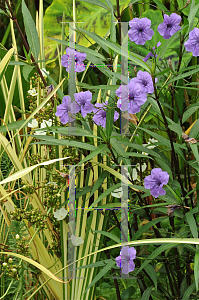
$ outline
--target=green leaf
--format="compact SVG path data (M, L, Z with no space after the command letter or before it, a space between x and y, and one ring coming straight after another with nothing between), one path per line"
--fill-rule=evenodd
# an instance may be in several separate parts
M170 128L170 129L178 134L179 138L181 137L183 132L181 127L180 124L174 123L170 125L167 126Z
M80 0L84 2L91 3L93 5L99 6L104 8L108 10L108 8L104 3L99 0Z
M1 62L0 63L0 83L1 81L1 80L3 76L4 75L8 65L12 56L14 52L14 48L11 48L6 54L3 58Z
M113 98L115 94L115 92L113 91L111 91L108 101L108 104L106 112L106 132L107 138L110 138L112 133L114 120L115 106L115 102L114 104ZM116 82L116 81L115 77L113 77L112 82L114 85Z
M110 29L111 21L111 11L103 1L93 0L95 1L89 0L87 1L79 1L77 6L76 2L76 22L81 22L77 26L87 30L95 33L102 37L106 36ZM50 6L46 9L44 19L44 35L55 38L61 38L61 25L60 20L64 11L65 15L65 22L73 22L73 10L71 9L73 5L73 0L53 0ZM45 39L45 54L50 58L54 56L57 47L56 43ZM86 47L90 47L94 42L92 39L87 36L87 40L82 34L77 34L77 39L76 41L77 45L81 45ZM129 0L119 0L120 7L120 11L129 5ZM115 6L115 0L111 0L112 5ZM66 30L68 30L68 24L66 24Z
M199 131L198 127L199 129L199 118L194 124L192 128L191 129L189 136L195 138L197 138Z
M9 131L11 130L15 130L21 128L19 127L23 128L23 124L26 122L23 120L19 120L21 121L16 121L9 124L6 125L8 126L0 126L0 132L7 132L9 129ZM26 127L27 127L27 126L25 123Z
M119 238L113 234L105 231L93 230L94 231L92 232L99 233L106 236L107 237L111 239L117 243L120 243L121 242Z
M121 187L121 183L119 183L115 185L107 189L107 190L100 194L100 196L89 206L88 210L92 208L98 203L106 197L112 193L110 192L112 192L116 189L120 187Z
M175 76L170 80L166 83L168 84L172 82L176 81L183 78L189 77L198 72L199 71L199 67L198 67L196 68L195 68L191 71L183 73L177 76Z
M81 161L76 165L80 165L90 160L96 156L101 153L102 155L106 148L108 151L107 145L101 144L103 145L98 146L96 150L95 150L87 156Z
M190 212L186 213L185 215L190 228L192 235L194 238L198 238L198 232L196 222L193 216Z
M148 300L151 294L152 288L153 287L148 287L144 292L142 296L141 300Z
M79 142L75 141L60 139L56 139L53 137L40 135L35 135L31 137L34 137L38 139L43 140L42 142L37 142L32 144L36 144L53 145L63 145L71 147L75 147L92 151L96 150L96 147L88 143Z
M18 179L23 177L36 168L40 166L45 166L51 164L55 162L69 158L70 157L62 157L64 158L60 158L47 161L41 163L25 168L24 169L17 172L0 182L1 185L5 183L7 183Z
M140 227L138 231L133 235L132 240L138 240L138 238L142 236L142 234L147 232L152 226L164 220L168 219L168 217L162 217L155 219L151 221L147 222L148 223ZM142 209L142 207L139 208ZM164 205L163 203L162 205Z
M169 11L168 10L159 0L153 0L154 4L155 2L157 6L157 8L161 9L164 13Z
M111 261L113 262L108 263L96 276L91 283L84 292L83 294L85 294L87 291L89 289L98 281L112 268L115 264L115 261Z
M91 192L90 190L90 194L87 200L86 201L90 199L90 198L95 192L95 191L99 189L99 188L103 183L105 179L108 175L108 172L107 171L103 171L100 175L97 180L93 186Z
M130 300L128 299L132 298L132 296L136 293L136 289L132 286L128 287L125 291L122 292L121 296L121 300Z
M183 296L182 300L189 300L190 299L190 295L191 295L196 286L194 282L193 284L191 284L185 292Z
M199 249L198 249L195 255L194 260L194 275L196 288L196 292L198 291L198 287L199 275Z
M31 72L34 68L34 66L25 65L24 67L23 65L22 71L24 78L27 82L29 82L28 78Z
M197 109L198 111L199 106L192 106L188 107L188 108L184 113L182 119L182 123L184 123Z
M50 127L50 130L46 130L46 131L53 132L65 135L72 136L81 136L92 137L102 139L98 136L92 135L92 132L89 131L77 126L75 127L63 127L57 126L54 126Z
M135 272L134 276L138 276L136 275L139 274L141 270L147 266L150 262L151 260L156 258L159 255L166 250L176 246L178 244L172 244L174 245L168 244L164 245L162 245L154 250L148 257L148 259L144 261L139 269ZM176 241L177 243L177 238Z
M153 282L156 289L157 291L157 277L154 267L149 264L144 268L147 273Z
M40 50L40 46L38 34L36 29L35 24L29 11L26 5L24 0L22 0L22 11L24 22L25 29L28 42L31 50L36 61L38 58Z

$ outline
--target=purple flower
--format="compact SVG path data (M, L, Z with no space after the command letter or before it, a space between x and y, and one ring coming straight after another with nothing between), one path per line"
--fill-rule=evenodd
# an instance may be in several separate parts
M189 34L189 38L184 44L186 51L191 52L193 52L193 56L195 57L199 56L199 30L198 28L194 28Z
M150 57L154 57L154 54L151 52L149 52L145 58L143 60L144 62L148 62L147 61ZM161 42L158 42L157 45L157 49L161 44ZM156 57L159 55L155 54L155 58ZM155 47L153 47L154 52L155 51Z
M179 25L181 21L181 17L175 13L172 13L170 16L170 18L168 15L164 14L164 22L159 25L157 29L160 34L161 35L162 35L164 39L168 39L175 33L182 28Z
M100 125L105 128L106 124L106 111L107 107L106 106L108 105L108 101L103 102L105 103L96 103L95 105L97 108L94 107L93 112L96 114L93 117L93 121L98 125ZM115 111L114 114L114 123L119 117L119 113Z
M160 195L165 195L166 193L166 192L162 187L162 186L167 184L169 180L169 175L167 172L163 171L159 168L155 168L151 171L151 175L147 176L144 180L144 185L146 189L150 189L151 193L151 195L155 197L156 198Z
M127 109L129 113L134 114L140 112L141 105L143 105L147 100L147 95L146 93L142 91L140 84L139 85L136 81L136 78L133 78L126 86L124 85L120 86L116 91L116 95L121 98L117 101L117 107L120 108L121 111L127 111Z
M76 106L75 102L71 103L71 99L70 96L64 96L61 104L57 106L57 112L54 114L59 117L62 124L66 124L66 123L74 121L75 118L76 117L71 114L75 113L77 108L79 109L79 107L76 107Z
M92 100L92 93L90 91L86 91L84 92L76 93L74 94L75 100L77 103L79 108L78 111L81 109L81 113L84 118L85 118L87 114L92 112L94 107L92 103L89 102Z
M85 66L84 66L83 62L86 58L86 53L82 53L77 51L76 50L71 48L67 48L66 51L67 54L63 55L61 58L61 65L64 67L66 67L66 71L70 73L71 71L71 66L73 58L74 56L75 67L75 71L78 72L83 72L85 70Z
M134 247L129 248L129 246L125 246L127 247L122 247L121 251L120 252L120 256L119 256L115 258L117 266L118 267L122 268L122 273L127 274L130 272L134 271L135 267L134 261L132 260L136 259L136 251Z
M150 28L151 24L151 20L147 19L149 18L144 18L138 19L140 18L134 18L133 20L129 21L129 25L131 28L128 32L129 37L131 41L133 41L138 45L144 45L147 40L151 40L154 33L154 31Z
M144 72L140 70L139 72L138 70L137 76L134 81L135 82L139 84L140 85L143 92L148 93L150 94L154 92L154 88L152 78L150 74L148 72L144 71Z

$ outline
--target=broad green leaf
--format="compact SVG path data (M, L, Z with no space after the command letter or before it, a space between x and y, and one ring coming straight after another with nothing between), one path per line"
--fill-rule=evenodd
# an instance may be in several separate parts
M80 0L84 2L91 3L93 5L99 6L104 8L108 10L108 8L104 3L99 0Z
M168 12L168 9L162 4L163 3L158 0L153 0L153 2L155 2L157 6L157 8L161 9L164 13Z
M122 292L121 296L121 300L129 300L131 298L132 300L132 294L133 296L136 292L136 291L135 287L131 286L129 287L125 290Z
M149 264L145 267L145 270L153 282L156 289L157 291L157 276L155 270L155 268Z
M144 292L142 296L141 300L148 300L151 294L152 288L153 287L148 287Z
M45 162L25 168L24 169L17 172L0 182L0 184L4 184L18 179L23 177L30 172L39 166L45 166L53 163L57 161L63 160L68 158L70 157L63 157L65 158L61 158L50 160Z
M179 138L181 137L183 132L182 131L182 126L181 128L180 124L174 123L172 124L167 126L170 128L170 129L178 134Z
M14 48L11 48L6 54L3 58L0 63L0 83L1 81L1 80L3 76L4 75L8 65L12 56L14 52Z
M26 122L23 120L19 120L21 121L16 121L6 125L7 126L3 125L5 126L0 126L0 132L7 132L9 129L9 131L11 130L15 130L21 128L19 127L23 128L23 124ZM27 125L26 126L27 128Z
M102 37L106 35L110 29L111 21L111 11L103 1L94 1L91 0L87 1L79 1L76 7L76 22L82 22L76 25L89 31L94 32ZM61 38L61 26L60 19L65 11L65 22L73 22L73 12L71 8L73 5L73 0L53 0L51 5L46 9L44 19L44 33L45 37ZM53 57L57 48L56 43L52 43L52 41L45 39L45 52L48 57ZM76 43L85 47L89 47L95 42L89 37L89 41L81 34L77 34L77 38ZM129 0L120 0L120 11L129 5ZM115 0L111 0L111 4L115 6ZM68 24L66 24L66 32L68 32ZM94 2L99 4L94 6Z
M24 78L27 82L29 82L28 78L31 72L34 68L34 66L25 65L24 67L23 65L22 71Z
M99 233L102 234L111 239L117 243L120 243L121 242L119 238L113 234L109 232L103 231L94 230L93 232Z
M198 127L199 129L199 118L194 124L192 128L191 129L189 136L195 138L197 138L199 131Z
M10 255L16 257L25 261L31 264L43 272L52 279L58 282L65 283L67 283L61 280L57 277L51 272L43 266L37 262L31 259L32 258L27 258L26 256L11 252L0 252L0 254Z
M51 131L56 133L56 132L63 135L74 136L79 136L94 137L100 139L101 139L101 137L92 135L92 130L91 132L82 128L77 126L75 127L63 127L57 126L53 126L49 128L51 129L50 130L46 129L46 131ZM40 131L38 130L37 130L38 132ZM1 126L0 128L1 130Z
M116 264L115 261L111 261L113 262L109 262L97 275L93 280L91 283L84 292L84 294L86 293L88 289L89 289L98 281L104 276L105 276L106 273Z
M28 42L31 50L36 61L37 60L38 60L40 49L39 37L36 29L35 24L29 11L26 5L24 0L22 0L22 11L24 22L25 29Z
M194 112L198 110L199 106L192 106L188 107L188 108L184 113L182 119L182 123L184 123Z
M185 214L186 218L190 228L192 235L194 238L198 238L198 232L196 222L193 216L194 215L189 212Z

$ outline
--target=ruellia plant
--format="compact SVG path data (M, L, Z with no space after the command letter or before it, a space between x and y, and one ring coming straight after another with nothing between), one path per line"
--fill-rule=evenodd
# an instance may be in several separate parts
M199 67L197 61L199 54L199 5L194 0L185 2L179 0L172 2L154 0L149 2L109 0L64 0L61 6L58 0L39 2L39 6L34 6L35 11L26 0L13 2L6 0L0 12L9 24L1 44L0 81L1 86L0 167L0 218L1 232L0 239L1 299L95 300L99 299L112 300L139 299L143 300L176 299L198 299L199 262L198 237L199 154L198 147L199 122L198 117L198 77ZM57 23L49 26L50 14Z

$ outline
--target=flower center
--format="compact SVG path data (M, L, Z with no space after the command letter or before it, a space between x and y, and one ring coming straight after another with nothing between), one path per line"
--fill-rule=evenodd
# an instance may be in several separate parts
M167 24L167 29L171 29L172 27L172 25L171 24Z
M138 31L138 33L142 33L143 32L143 28L139 28Z
M105 118L106 116L106 111L103 110L102 113L102 117Z
M142 81L142 82L144 86L147 86L147 81L143 80L145 81Z

